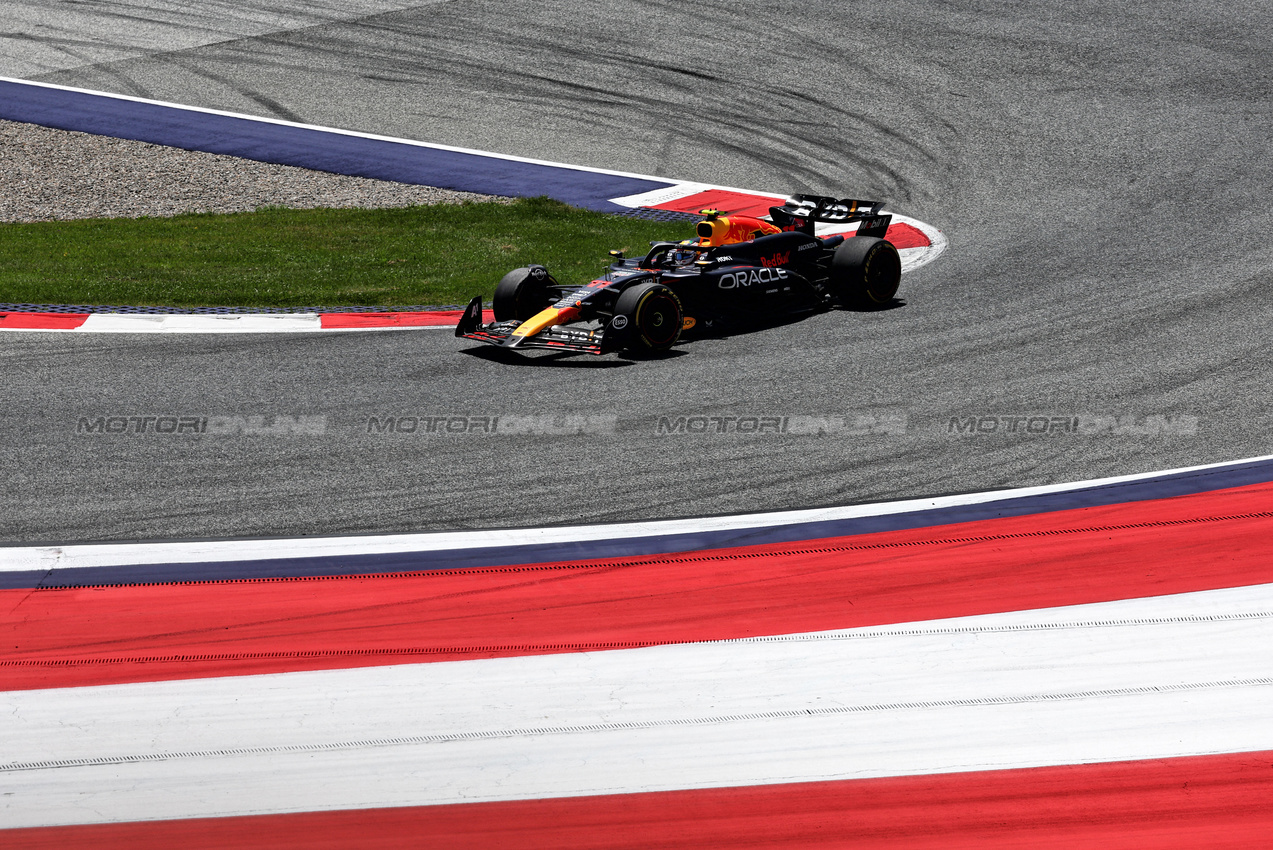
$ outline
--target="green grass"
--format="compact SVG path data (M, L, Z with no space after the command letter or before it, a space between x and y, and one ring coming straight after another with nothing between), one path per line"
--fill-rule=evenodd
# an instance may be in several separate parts
M0 303L279 307L361 305L394 306L460 304L479 294L489 301L496 283L507 270L532 263L544 263L563 284L587 282L605 269L610 248L644 254L650 240L678 240L692 236L692 227L683 223L660 223L593 213L541 198L505 203L442 205L379 210L294 210L271 208L249 213L0 225Z

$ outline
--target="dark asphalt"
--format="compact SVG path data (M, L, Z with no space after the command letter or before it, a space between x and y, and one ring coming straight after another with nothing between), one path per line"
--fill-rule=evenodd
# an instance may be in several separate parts
M0 538L9 542L396 531L618 520L806 507L1093 478L1273 454L1269 327L1273 324L1272 158L1273 9L1256 4L1092 3L775 3L716 7L611 1L574 4L443 2L187 47L178 13L165 7L173 49L91 65L67 49L23 47L52 82L573 163L767 190L877 197L946 231L948 253L902 280L903 307L876 313L833 313L753 334L687 345L664 361L529 358L522 365L491 361L442 331L243 337L12 335L0 336L0 451L4 466ZM316 434L81 434L76 424L101 416L326 417ZM368 417L481 416L593 417L581 435L367 433ZM659 417L729 425L729 417L830 417L831 434L659 434ZM1014 416L1057 423L1081 417L1084 433L1005 431ZM952 433L951 419L998 421L994 434Z

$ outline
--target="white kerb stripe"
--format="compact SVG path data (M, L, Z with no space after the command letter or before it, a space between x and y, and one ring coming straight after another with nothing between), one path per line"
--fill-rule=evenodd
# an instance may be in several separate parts
M0 694L0 824L22 826L523 799L1028 767L1273 749L1273 585L840 632L615 651Z
M134 314L94 313L77 330L82 332L103 333L268 333L322 330L320 317L314 313L276 314Z

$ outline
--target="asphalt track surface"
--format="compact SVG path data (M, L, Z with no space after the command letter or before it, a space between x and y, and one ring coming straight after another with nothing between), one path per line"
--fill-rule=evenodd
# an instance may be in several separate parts
M872 313L836 312L755 333L693 343L658 361L537 357L501 363L439 331L192 337L17 334L0 337L0 450L5 468L0 539L12 542L425 530L650 518L817 506L1103 477L1269 454L1273 424L1269 372L1273 249L1270 245L1272 10L1259 4L1086 3L775 3L704 7L669 3L315 3L287 16L250 8L151 3L87 7L21 0L0 43L0 74L576 164L765 190L882 197L896 210L942 227L951 244L943 257L903 279L904 307ZM80 416L325 416L320 435L77 435ZM572 417L593 417L581 434L367 434L368 417L548 416L569 431ZM846 423L831 433L659 434L659 419L704 418L819 417ZM1008 420L1032 415L1106 423L1085 433L1006 431ZM998 421L994 434L951 433L950 419Z

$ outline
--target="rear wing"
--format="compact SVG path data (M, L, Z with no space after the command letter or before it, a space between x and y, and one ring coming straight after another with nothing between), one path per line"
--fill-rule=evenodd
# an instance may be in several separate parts
M788 198L782 207L770 207L770 216L775 225L785 230L795 230L813 235L815 223L840 224L859 223L856 235L884 237L891 220L891 214L882 214L883 202L848 199L836 199L831 197L797 194Z

